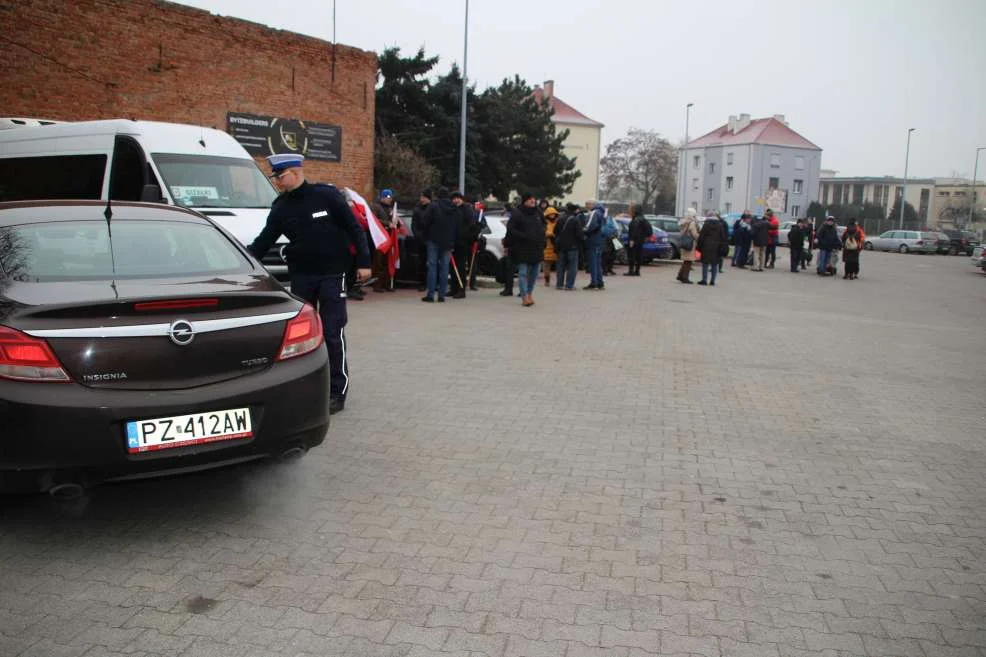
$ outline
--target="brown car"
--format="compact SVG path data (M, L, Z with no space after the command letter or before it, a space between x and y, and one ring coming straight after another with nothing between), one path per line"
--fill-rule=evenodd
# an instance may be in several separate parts
M329 423L328 360L318 313L283 289L235 239L207 218L186 209L155 204L72 201L0 203L0 490L72 490L99 481L195 470L288 453L300 453L322 442Z

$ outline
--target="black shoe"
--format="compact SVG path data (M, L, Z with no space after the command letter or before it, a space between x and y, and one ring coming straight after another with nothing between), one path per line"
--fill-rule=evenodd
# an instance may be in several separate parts
M446 297L438 297L437 302L440 303L445 303L446 301Z
M694 282L690 280L683 280L682 283L687 284L694 284Z
M584 286L583 290L593 290L598 288L598 286L594 284L591 284Z
M359 292L354 290L354 291L348 293L347 297L352 300L361 301L365 299L365 295L361 292Z
M499 296L506 297L512 297L513 295L512 291L504 290L499 293Z
M632 272L626 272L622 274L624 275L622 276L632 276L636 275Z
M716 284L715 282L711 282L710 285L711 286L715 286Z
M705 281L699 281L698 284L699 285L705 286L709 284Z
M466 294L464 290L461 290L451 295L453 299L464 299L466 298Z
M424 302L430 303L434 303L434 298L430 296L424 296L426 297L422 297L421 301Z
M344 398L330 398L329 411L331 416L332 415L344 410L345 404Z

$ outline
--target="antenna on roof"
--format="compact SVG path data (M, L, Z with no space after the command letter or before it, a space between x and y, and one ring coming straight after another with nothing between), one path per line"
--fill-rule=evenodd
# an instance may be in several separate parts
M205 149L206 145L204 138L204 127L200 126L200 139L198 143Z
M108 232L110 256L111 256L111 265L113 274L115 275L115 256L113 244L111 224L112 212L111 199L108 198L106 207L103 214L105 218ZM115 292L115 281L113 285Z

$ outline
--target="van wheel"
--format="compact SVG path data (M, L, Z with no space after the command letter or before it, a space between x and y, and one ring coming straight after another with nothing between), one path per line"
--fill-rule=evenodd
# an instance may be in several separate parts
M864 250L867 250L872 251L873 247L872 243L867 241L868 242L864 242Z
M908 253L909 250L906 244L901 244L898 249L899 253L904 254Z

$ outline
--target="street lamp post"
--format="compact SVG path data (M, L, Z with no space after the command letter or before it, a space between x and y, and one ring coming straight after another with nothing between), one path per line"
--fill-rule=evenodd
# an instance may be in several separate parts
M974 173L972 179L971 199L969 217L966 228L973 223L974 211L977 202L976 193L976 181L978 173L978 165L979 153L984 150L986 150L986 147L980 147L976 149L976 155L974 169Z
M689 126L690 110L695 103L688 103L686 106L686 115L685 138L681 159L682 163L681 172L681 209L680 215L684 215L686 209L687 177L687 146L689 138Z
M458 189L460 193L466 194L465 183L465 175L467 120L467 65L468 43L468 26L469 0L465 0L464 50L461 97L460 136L459 179Z
M911 135L915 130L915 128L909 128L907 135L907 145L905 157L905 168L902 192L902 195L900 201L899 224L899 229L903 231L904 211L906 203L907 179L908 175L909 149Z

